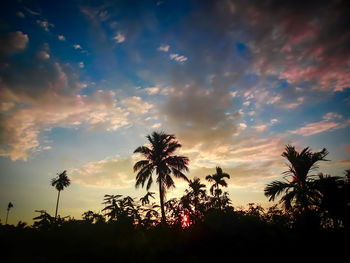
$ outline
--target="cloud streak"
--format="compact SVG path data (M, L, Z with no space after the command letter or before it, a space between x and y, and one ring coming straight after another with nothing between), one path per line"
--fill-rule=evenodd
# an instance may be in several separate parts
M332 131L338 129L347 127L350 123L350 119L346 121L339 121L342 117L341 115L330 112L331 113L328 113L324 116L322 121L307 124L304 126L295 130L290 131L290 133L305 136L309 136L327 131ZM335 121L334 120L334 119L339 119Z

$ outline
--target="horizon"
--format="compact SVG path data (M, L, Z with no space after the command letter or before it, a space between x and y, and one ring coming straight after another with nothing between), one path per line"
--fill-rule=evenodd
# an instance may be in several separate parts
M132 167L139 157L133 153L136 148L147 143L146 136L154 131L162 131L174 135L182 145L178 153L190 158L187 178L199 177L209 190L210 184L204 177L214 174L217 165L230 175L227 191L234 207L246 207L251 202L265 207L273 205L264 195L263 188L270 182L283 177L282 172L288 169L281 155L286 145L291 144L299 150L309 146L315 152L325 147L329 152L328 162L321 162L317 171L334 176L343 176L350 163L350 31L346 1L311 1L307 3L287 1L282 5L275 1L125 1L5 1L0 11L0 213L1 223L5 221L7 204L11 202L14 206L9 217L10 225L22 221L32 223L37 210L45 210L53 216L58 192L50 184L50 180L66 169L72 184L61 193L59 215L79 218L87 210L102 211L104 194L118 194L139 198L145 195L146 188L135 189L136 175ZM168 191L167 198L180 197L188 186L186 182L175 179L176 188ZM158 191L155 183L151 188L158 202Z

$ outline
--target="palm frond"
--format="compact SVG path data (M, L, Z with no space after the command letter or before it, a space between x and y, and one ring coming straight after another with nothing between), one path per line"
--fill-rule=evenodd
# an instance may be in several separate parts
M135 172L142 169L143 168L149 164L151 162L148 160L141 160L137 162L136 162L133 168L134 172Z
M152 151L151 150L151 149L146 146L140 146L134 150L134 153L139 153L143 155L147 158L149 157Z
M190 182L188 178L179 170L175 168L172 168L172 172L173 174L176 178L180 178L188 182Z
M265 187L264 192L265 196L269 197L269 201L274 201L276 197L284 192L289 188L291 187L291 184L289 183L278 181L273 181L273 182L269 184Z

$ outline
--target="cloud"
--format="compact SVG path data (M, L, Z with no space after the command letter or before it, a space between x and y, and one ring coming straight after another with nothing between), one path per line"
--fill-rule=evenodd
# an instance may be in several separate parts
M350 124L349 120L344 122L345 121L339 121L339 119L342 119L342 116L338 114L331 112L323 116L323 120L318 122L310 123L298 129L290 131L290 133L294 134L298 134L304 136L308 136L316 134L327 131L332 131L340 128L344 128Z
M178 62L182 63L186 61L187 61L188 58L182 55L181 55L174 53L172 54L169 55L169 56L171 60L174 60Z
M77 50L78 49L82 49L81 45L77 44L75 44L74 43L73 48Z
M349 166L350 164L350 157L349 159L338 161L338 163L342 165Z
M36 58L40 60L45 60L50 58L49 49L49 45L46 43L44 43L36 54Z
M89 129L97 129L116 130L128 123L127 117L128 113L124 110L116 105L113 92L99 91L90 96L74 95L60 95L52 93L48 91L37 99L36 101L32 101L32 106L27 108L16 108L6 111L6 118L2 120L3 126L0 135L1 141L0 156L9 156L14 161L20 159L27 160L27 157L33 152L40 150L39 146L40 144L39 135L45 131L49 130L55 127L72 128L84 125ZM21 102L25 101L23 98L16 96Z
M263 62L258 67L263 74L270 72L279 75L280 78L285 78L291 85L297 85L307 81L309 86L322 91L341 91L345 88L350 86L350 79L348 76L348 61L350 57L349 47L350 41L349 35L345 33L349 25L344 1L329 1L318 4L311 0L307 5L288 1L282 6L278 4L278 1L271 1L266 5L256 2L250 6L251 10L248 17L254 21L252 28L256 33L255 44L253 50ZM329 13L337 13L337 18L335 21ZM269 29L267 25L273 25ZM258 30L263 33L258 34Z
M47 32L51 31L49 29L50 27L54 27L54 25L53 24L48 22L49 21L43 20L38 20L40 19L36 20L37 24L38 24Z
M120 32L117 32L117 33L113 38L118 44L124 42L126 38L125 35Z
M135 114L140 115L146 114L153 106L153 105L147 102L143 101L142 100L141 98L136 96L132 96L122 100L121 102L127 109L129 111Z
M270 120L270 124L272 125L278 122L279 120L275 118L274 118Z
M66 41L66 39L64 35L58 35L58 39L61 41Z
M170 46L168 45L161 45L158 49L159 51L168 52L170 48Z
M159 87L155 86L153 87L147 88L145 89L148 94L150 95L154 95L158 93L159 93L160 89Z
M25 14L23 12L19 11L16 13L18 17L23 18L25 18Z
M88 187L107 188L113 188L117 189L129 187L134 186L135 176L133 172L133 162L132 158L128 157L122 157L116 156L106 158L100 161L93 161L85 163L82 167L70 170L69 172L74 182L81 184Z
M40 16L41 15L40 12L34 11L33 10L26 7L23 8L30 14L36 16Z
M262 132L266 130L268 126L264 124L260 124L262 125L257 125L252 127L258 132Z
M22 31L15 31L17 32L13 32L3 35L1 35L0 40L0 55L10 55L14 54L19 53L25 50L29 41L28 35L23 33Z
M86 95L81 95L80 91L87 86L78 80L78 76L68 64L61 64L52 60L34 57L32 62L27 65L16 60L7 62L12 66L1 72L0 79L0 107L0 156L8 156L14 161L20 159L26 160L33 153L44 149L41 145L41 135L55 127L74 128L83 126L89 129L102 129L114 131L128 124L129 111L122 105L118 105L115 92L106 90L99 90ZM47 50L49 45L43 45L42 50Z
M107 21L110 17L109 11L105 10L105 5L101 5L101 6L94 7L90 6L80 6L80 10L87 18L95 23L98 21L101 22Z
M212 92L204 92L200 82L194 83L183 86L180 83L174 87L174 92L169 95L168 100L161 110L165 115L169 129L175 132L188 148L200 144L204 147L215 148L218 144L231 142L233 134L237 132L239 128L239 122L241 118L241 113L237 111L229 114L226 112L231 112L234 105L229 95L229 91L221 90L219 82Z
M43 60L48 59L50 58L50 54L46 51L44 50L40 50L42 51L38 51L37 54L37 58Z

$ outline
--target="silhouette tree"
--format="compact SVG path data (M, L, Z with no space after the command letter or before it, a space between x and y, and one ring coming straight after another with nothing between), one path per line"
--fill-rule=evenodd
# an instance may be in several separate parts
M103 211L107 211L105 215L109 217L109 220L113 220L117 218L120 213L121 215L121 209L119 203L120 203L119 200L122 196L123 195L105 195L103 204L105 204L105 208L101 210Z
M107 211L105 215L109 217L109 221L122 220L127 221L133 223L137 220L139 223L141 220L141 218L139 214L139 207L135 205L134 199L129 196L122 198L121 197L123 196L119 195L105 195L105 199L104 197L105 202L102 203L106 205L106 207L101 211Z
M292 178L289 180L285 178L286 181L274 181L267 185L264 190L265 196L269 197L269 201L274 201L276 197L284 193L280 201L288 211L292 208L292 203L300 211L308 211L311 204L312 206L316 192L313 186L313 181L309 172L319 168L316 164L320 161L328 161L324 158L328 155L328 151L325 148L318 152L313 152L307 147L303 149L300 153L296 150L294 146L286 145L285 150L282 154L282 157L286 158L289 162L287 165L289 169L282 174L284 174Z
M34 222L33 227L43 230L46 230L56 223L56 218L53 217L44 210L35 210L35 212L40 213L40 215L36 217L33 218Z
M154 196L152 196L156 193L152 192L146 192L148 193L144 196L140 198L141 203L143 206L150 203L149 197L153 198L154 200Z
M210 181L208 182L213 182L213 184L210 188L210 193L216 197L218 197L220 196L222 192L220 188L219 188L220 186L227 187L227 184L224 178L230 178L230 175L226 173L224 173L220 167L216 167L216 174L206 176L206 180Z
M14 206L13 205L10 201L7 208L7 212L5 225L6 225L8 221L8 217L10 209Z
M96 214L92 211L91 210L84 212L82 215L83 220L87 222L88 223L92 224L94 219L94 214Z
M70 180L68 177L66 173L66 171L65 169L62 173L58 174L58 176L52 179L51 180L51 185L56 188L57 192L58 190L58 195L57 199L55 215L55 219L57 219L58 205L59 203L60 193L64 188L69 186L70 184Z
M207 202L206 188L205 190L206 185L201 183L199 178L195 178L192 180L190 180L189 185L189 189L185 190L186 194L181 199L182 204L186 209L190 210L193 218L191 219L195 222L202 217L206 209L206 200Z
M169 134L153 132L152 135L146 136L150 144L149 146L139 146L133 153L140 153L145 159L136 162L134 166L134 172L138 171L136 178L136 182L135 187L138 188L141 184L142 188L147 181L146 189L149 190L153 182L152 175L154 171L157 175L156 181L159 185L160 203L162 218L162 222L166 224L166 219L164 207L164 201L167 189L175 186L174 182L171 176L173 174L176 178L180 178L188 181L187 177L183 174L183 171L188 171L188 164L189 160L187 157L174 155L175 151L181 147L181 144L176 140L174 135L169 135Z
M350 211L350 191L349 184L347 178L336 176L325 175L322 173L320 173L317 180L315 180L314 185L318 192L318 202L317 204L320 211L321 215L326 223L331 219L331 226L338 229L341 225L346 226L348 225L348 219Z

